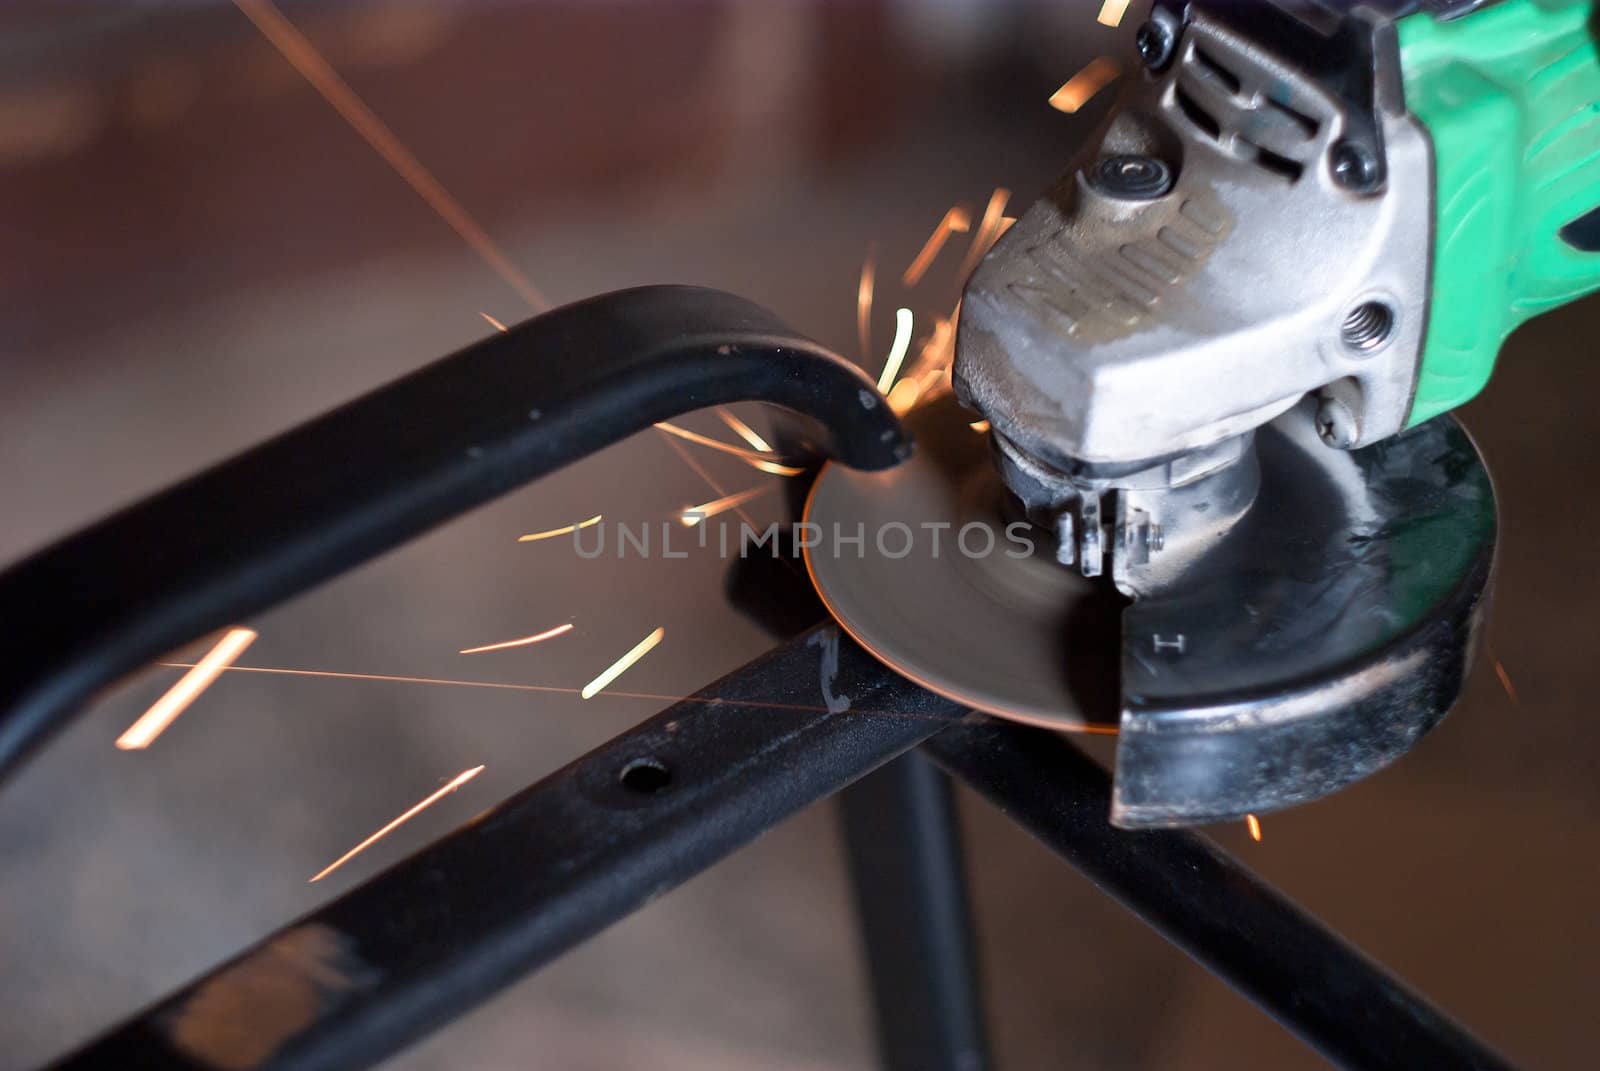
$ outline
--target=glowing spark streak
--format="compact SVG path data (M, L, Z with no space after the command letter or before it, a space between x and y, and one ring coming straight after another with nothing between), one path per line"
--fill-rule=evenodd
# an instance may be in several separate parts
M718 495L723 496L727 494L726 489L715 479L706 470L681 443L669 436L663 439L668 445L692 471ZM738 516L747 525L754 527L754 522L742 507L737 507Z
M953 321L949 318L940 317L936 319L933 333L923 348L920 357L921 363L941 366L949 356L953 342Z
M981 434L989 431L991 426L990 422L986 420L981 420L976 422L972 422L969 426L972 430Z
M522 638L476 647L460 650L459 654L474 654L536 644L563 634L571 630L575 626L567 623L534 635Z
M659 430L684 440L748 460L775 460L768 450L766 457L747 449L714 439L666 422L660 422L654 425Z
M115 740L115 746L122 751L147 748L257 637L257 632L246 628L236 628L231 630L177 682Z
M443 797L465 784L484 770L483 764L460 773L449 782L404 812L361 842L323 870L309 879L308 884L317 882L383 837Z
M716 412L720 419L756 451L768 454L774 453L773 448L753 429L730 411L721 407L717 407Z
M1001 224L1003 213L1010 196L1010 191L1004 188L995 188L988 202L967 254L960 268L959 279L964 283L1003 231Z
M236 6L285 58L432 209L512 288L538 312L549 308L549 302L496 246L489 236L324 59L306 37L268 0L234 0Z
M505 333L507 329L504 324L497 319L486 312L480 311L480 316L500 332Z
M225 667L226 672L314 678L463 687L568 695L581 694L577 688L541 685L342 672L270 667L236 666ZM681 696L609 689L599 693L607 697L670 703L682 703L826 713L826 706L764 700L730 699L713 696ZM1097 735L1117 735L1118 727L1113 725L1086 724L1079 726L1057 726L1058 731L1087 733ZM930 716L906 712L864 708L859 711L852 707L852 713L871 714L911 718L925 718ZM193 669L192 663L157 663L164 668Z
M771 487L759 487L730 495L696 506L688 507L681 511L678 519L686 527L693 527L709 517L722 513L766 492Z
M1117 77L1120 72L1118 64L1109 57L1101 56L1092 61L1071 78L1049 98L1049 105L1059 111L1070 114L1076 112L1107 84Z
M1129 0L1105 0L1096 19L1099 24L1114 28L1118 27L1129 5Z
M941 250L952 232L966 233L970 227L970 214L966 206L957 204L948 210L927 240L918 255L908 267L902 277L902 284L909 289L916 286Z
M913 324L913 315L910 309L902 307L896 313L897 321L895 338L878 383L879 393L887 393L899 372L910 343Z
M786 465L770 453L762 454L730 444L722 442L666 422L655 424L657 429L670 435L735 456L758 470L779 476L792 477L805 472L805 468ZM679 453L712 489L723 495L723 489L686 455ZM757 441L765 441L756 436Z
M603 515L598 514L581 522L555 529L522 535L518 537L518 542L529 542L538 541L572 533L577 530L589 527L600 522Z
M874 297L875 277L875 260L873 252L870 247L864 259L858 286L858 340L862 359L867 359L871 353L871 315Z
M1507 672L1501 662L1496 658L1494 662L1495 671L1503 687L1513 704L1520 705L1520 701Z
M507 258L485 232L317 51L312 43L268 0L234 0L235 5L284 57L432 209L507 283L537 311L549 308L547 300Z
M771 461L746 459L751 466L759 470L767 473L785 477L791 477L799 475L806 471L804 467L788 466Z
M581 698L588 699L597 694L661 642L664 637L664 628L658 626L653 632L604 671L580 691Z
M1262 836L1260 823L1257 817L1253 814L1246 814L1246 822L1250 835L1254 841L1259 842L1262 840Z
M996 239L1004 235L1017 221L1016 217L1003 216L1001 220Z
M887 401L891 411L898 415L903 415L914 407L922 392L919 384L913 380L908 379L897 382L888 394Z

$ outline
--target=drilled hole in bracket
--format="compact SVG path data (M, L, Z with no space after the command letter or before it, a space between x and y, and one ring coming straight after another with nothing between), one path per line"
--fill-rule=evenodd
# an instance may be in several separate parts
M644 795L654 794L663 790L671 783L671 771L666 764L655 758L639 758L631 761L624 766L619 776L619 782L627 790Z

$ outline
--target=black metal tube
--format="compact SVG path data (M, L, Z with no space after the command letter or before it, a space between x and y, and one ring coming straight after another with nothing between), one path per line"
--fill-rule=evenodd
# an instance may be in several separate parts
M874 1004L881 1064L889 1071L985 1071L990 1064L958 824L949 778L927 758L913 752L902 756L842 791L841 818Z
M715 862L804 807L838 790L962 716L962 709L892 674L828 625L797 638L587 755L336 900L301 919L56 1065L62 1070L249 1067L254 1071L350 1069L372 1065Z
M1509 1071L1510 1063L1200 835L1176 830L1126 831L1110 826L1111 780L1102 768L1055 733L987 720L964 723L929 740L924 751L1072 864L1100 888L1339 1067L1364 1070Z
M902 430L865 375L754 304L717 291L685 287L649 287L606 295L549 312L482 341L133 506L0 573L0 619L10 624L0 672L0 775L16 765L98 687L176 647L285 599L465 511L672 415L718 403L761 399L816 419L834 456L853 467L890 467L910 450Z

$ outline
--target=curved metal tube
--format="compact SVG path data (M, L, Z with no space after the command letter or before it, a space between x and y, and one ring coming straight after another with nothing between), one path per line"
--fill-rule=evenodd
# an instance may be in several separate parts
M0 662L0 776L13 769L102 685L186 642L272 606L468 510L668 417L712 405L751 399L781 405L819 422L830 454L851 467L881 470L909 455L909 440L864 373L751 302L711 289L662 286L622 291L562 307L486 339L119 512L0 573L0 621L7 623L6 654Z

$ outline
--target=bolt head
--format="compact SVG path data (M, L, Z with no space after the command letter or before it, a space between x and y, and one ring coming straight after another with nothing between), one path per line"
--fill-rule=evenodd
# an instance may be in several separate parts
M1327 445L1339 449L1349 449L1355 442L1357 435L1357 428L1354 416L1346 405L1334 398L1325 398L1320 403L1315 419L1316 428L1320 436Z
M1174 39L1171 29L1162 23L1152 19L1143 23L1136 32L1135 44L1145 64L1153 69L1163 65L1171 55Z
M1377 162L1368 149L1354 142L1341 141L1332 148L1330 159L1330 165L1334 179L1340 185L1348 189L1359 190L1369 189L1377 179Z
M1108 196L1133 200L1150 200L1163 196L1171 190L1174 176L1166 163L1152 157L1134 154L1118 154L1101 159L1088 174L1090 184Z

